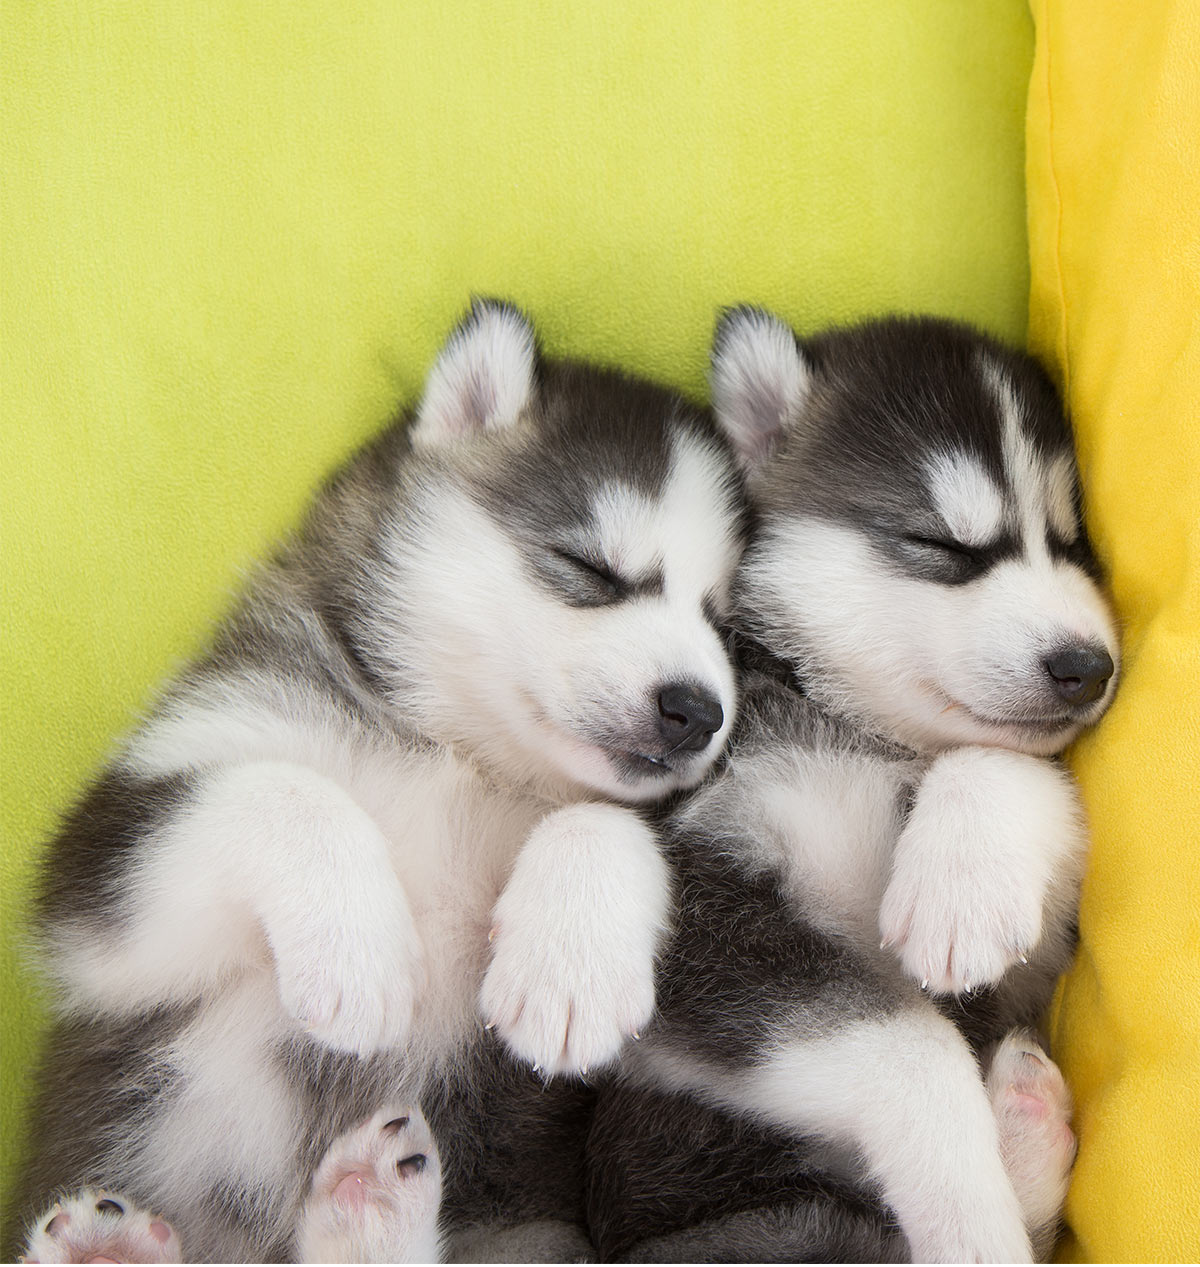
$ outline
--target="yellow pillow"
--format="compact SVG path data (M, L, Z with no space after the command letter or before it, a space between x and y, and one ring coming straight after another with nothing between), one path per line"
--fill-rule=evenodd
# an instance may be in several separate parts
M1081 953L1060 994L1053 1020L1054 1049L1077 1095L1080 1153L1067 1208L1073 1235L1063 1254L1092 1261L1194 1261L1200 1257L1200 714L1200 7L1188 0L1033 0L1037 45L1027 124L1027 176L1032 275L1030 334L1033 349L1059 372L1078 433L1090 524L1109 572L1124 633L1125 677L1111 714L1073 753L1092 821L1093 851L1081 909Z

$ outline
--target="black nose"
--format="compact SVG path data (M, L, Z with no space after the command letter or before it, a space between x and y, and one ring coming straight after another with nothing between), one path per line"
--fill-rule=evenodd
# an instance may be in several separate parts
M712 736L722 725L724 718L723 710L718 700L701 688L684 683L672 683L663 688L658 696L660 733L673 750L699 751L707 746Z
M1081 706L1093 703L1103 695L1114 668L1111 656L1102 647L1072 646L1058 651L1043 662L1060 696L1072 705Z

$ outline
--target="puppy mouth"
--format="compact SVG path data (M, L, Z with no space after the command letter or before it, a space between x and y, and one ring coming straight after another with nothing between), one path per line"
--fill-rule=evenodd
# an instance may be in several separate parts
M655 777L664 777L675 772L675 766L665 757L637 751L623 751L610 754L616 762L623 765L632 773Z
M609 749L607 755L612 765L628 780L683 780L682 786L688 786L699 780L715 759L719 746L715 745L700 751L690 751L672 748L660 753L639 748L623 749Z
M958 711L976 723L994 730L1014 730L1041 737L1047 737L1087 723L1078 715L1062 712L1040 716L1021 714L999 716L986 714L968 705L936 686L937 693L947 702L940 715Z

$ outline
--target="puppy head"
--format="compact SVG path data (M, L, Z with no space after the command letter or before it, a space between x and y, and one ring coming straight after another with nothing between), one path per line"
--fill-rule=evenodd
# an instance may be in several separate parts
M741 487L728 446L707 414L664 388L608 370L542 358L530 322L510 305L478 302L451 336L432 370L410 433L415 461L404 518L388 534L403 614L390 625L406 643L392 654L407 696L416 699L428 725L520 777L561 782L629 801L648 801L696 783L711 765L727 737L736 702L732 669L717 624L724 616L744 533Z
M826 704L917 748L981 742L1037 753L1057 752L1109 706L1117 678L1117 635L1084 526L1070 429L1051 385L1036 363L965 326L932 318L884 319L801 342L785 324L761 310L736 309L722 319L713 349L713 395L717 416L741 453L760 521L738 581L741 617L758 636L797 665L809 690Z

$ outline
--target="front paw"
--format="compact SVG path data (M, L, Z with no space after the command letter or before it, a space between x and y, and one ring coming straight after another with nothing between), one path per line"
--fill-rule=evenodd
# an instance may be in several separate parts
M364 1055L402 1045L409 1032L415 1001L424 983L423 948L406 910L399 919L372 921L372 926L348 916L343 921L316 922L294 932L285 943L275 942L279 992L284 1007L314 1039L336 1050Z
M651 1018L655 1005L653 949L595 945L603 935L597 927L586 931L562 926L550 937L517 921L498 923L493 936L493 958L482 987L479 1008L489 1028L494 1028L515 1056L547 1074L564 1073L584 1074L613 1060L629 1037L636 1037Z
M997 983L1014 964L1024 962L1041 937L1042 906L1039 893L1028 893L1014 876L987 876L968 866L937 875L900 853L880 910L881 945L897 954L906 973L936 994L958 994Z
M935 758L918 787L909 818L895 846L892 875L881 905L879 926L884 945L894 948L908 974L938 993L955 993L994 984L1015 964L1025 961L1042 939L1044 903L1054 887L1070 890L1087 845L1074 786L1063 772L1042 759L997 749L952 749Z
M480 995L481 1015L519 1058L546 1073L587 1073L615 1058L626 1041L649 1023L655 1008L655 958L669 902L669 882L653 836L637 816L616 807L588 805L557 811L540 824L522 850L513 874L496 907L491 960Z

